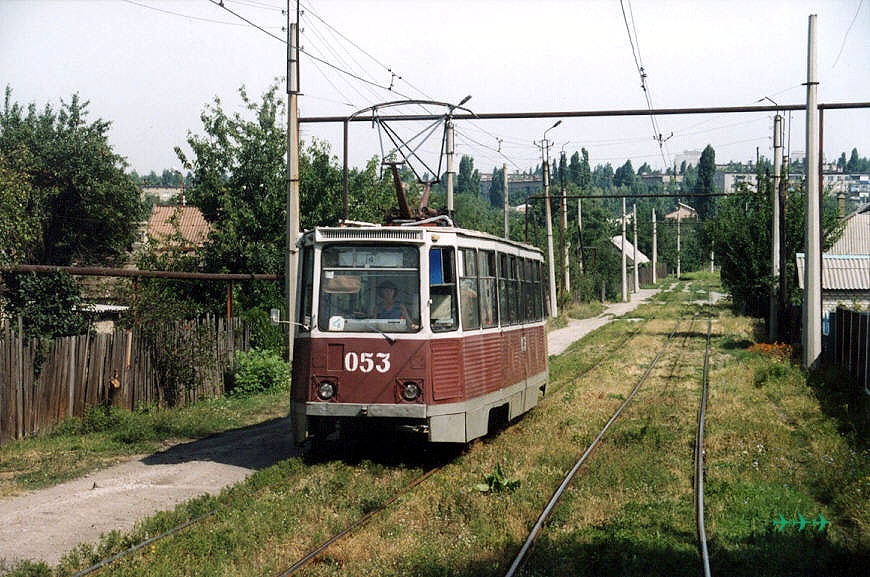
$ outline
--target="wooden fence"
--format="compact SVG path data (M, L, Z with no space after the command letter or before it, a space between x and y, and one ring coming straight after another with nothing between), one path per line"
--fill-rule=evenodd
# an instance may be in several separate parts
M864 389L865 393L870 394L870 337L870 312L862 312L838 307L835 314L831 316L831 333L833 337L833 355L835 363L849 372L855 380L856 384Z
M209 318L163 327L156 346L145 337L141 328L119 329L107 334L90 334L40 341L23 338L22 321L0 325L0 442L48 431L69 416L81 416L87 406L107 404L130 410L141 404L188 404L200 398L219 396L224 392L224 374L232 365L235 351L249 349L250 327L239 319ZM183 382L183 386L173 389L167 387L167 379ZM183 379L178 379L178 371L184 371Z

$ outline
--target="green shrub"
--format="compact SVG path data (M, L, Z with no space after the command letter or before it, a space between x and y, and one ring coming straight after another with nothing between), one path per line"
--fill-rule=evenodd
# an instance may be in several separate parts
M253 349L249 352L238 351L236 355L231 389L230 394L234 396L244 396L269 390L280 390L289 388L290 370L289 364L282 359L276 352L266 350Z

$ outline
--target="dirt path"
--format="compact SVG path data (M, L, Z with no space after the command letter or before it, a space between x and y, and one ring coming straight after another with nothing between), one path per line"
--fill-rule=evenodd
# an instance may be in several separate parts
M637 293L630 294L630 302L613 303L607 306L606 310L596 317L585 319L572 319L566 327L552 331L548 335L548 352L550 356L561 354L574 342L594 330L612 321L615 317L623 315L634 310L641 304L660 291L662 289L642 289Z
M115 529L123 532L132 528L139 519L205 493L217 494L223 487L239 482L253 472L298 454L291 437L289 419L283 418L174 446L162 452L137 458L59 485L0 502L0 556L10 565L22 559L43 560L52 565L79 543L97 541L101 535Z

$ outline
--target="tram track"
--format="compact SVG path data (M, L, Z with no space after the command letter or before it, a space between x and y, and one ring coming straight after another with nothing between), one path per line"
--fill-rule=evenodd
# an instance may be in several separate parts
M374 518L386 510L402 497L443 469L447 462L428 469L422 474L412 480L380 504L346 527L310 550L292 565L276 575L283 577L295 574L316 559L328 549L367 524ZM87 568L75 573L73 577L81 577L98 572L118 560L181 532L195 525L213 518L221 511L232 507L232 503L224 503L209 512L187 520L170 529L136 544L121 552L108 557ZM574 384L600 366L605 361L643 331L646 326L657 318L657 312L648 318L613 346L598 356L589 366L569 380L560 384L558 388L554 388L542 402L546 402L552 395L570 384ZM269 490L270 486L259 488L258 492ZM675 330L680 325L678 321Z
M579 470L591 455L610 427L618 418L630 402L673 341L684 318L681 316L667 340L623 403L614 413L564 478L547 503L538 519L531 529L525 541L504 576L513 577L526 562L535 541L542 531L548 518ZM709 360L709 351L712 322L712 304L708 308L706 343L704 355L702 385L696 423L696 431L693 454L693 499L699 552L705 577L711 576L704 523L703 484L703 428L706 406ZM697 313L692 316L687 329L682 334L682 346L669 371L672 378L676 374L697 320Z

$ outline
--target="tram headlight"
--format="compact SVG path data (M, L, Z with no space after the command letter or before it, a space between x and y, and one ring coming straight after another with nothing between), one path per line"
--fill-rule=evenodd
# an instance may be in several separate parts
M328 400L332 398L335 394L336 389L334 383L327 381L320 383L317 389L317 394L320 399L324 400Z
M417 382L413 381L406 381L400 384L400 390L402 398L407 401L413 401L417 399L421 394L421 390L420 386Z

